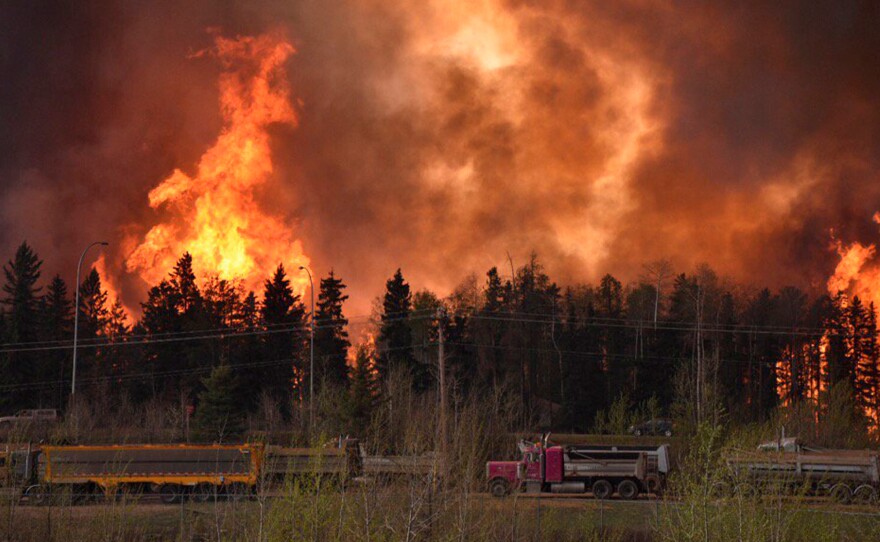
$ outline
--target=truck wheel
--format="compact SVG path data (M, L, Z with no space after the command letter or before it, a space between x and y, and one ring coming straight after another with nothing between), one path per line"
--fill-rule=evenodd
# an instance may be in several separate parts
M849 486L843 483L839 483L831 488L830 495L833 500L839 503L845 504L851 502L853 495L853 493Z
M664 433L665 436L668 437L672 437L673 433L671 429L667 429Z
M853 492L853 500L858 503L863 504L872 504L877 502L877 492L871 485L861 485Z
M634 481L630 480L622 480L619 484L617 488L618 495L623 499L628 500L632 500L637 498L639 494L639 487Z
M489 489L492 496L498 498L504 497L508 494L510 490L508 480L498 478L491 481Z
M640 429L636 429L633 434L638 437L642 436L642 430Z
M593 483L592 487L592 491L595 498L601 500L605 500L610 498L613 492L613 488L612 484L608 480L601 479Z
M191 499L196 502L203 503L216 499L216 489L214 485L209 483L200 483L196 485L191 494Z
M175 484L164 484L159 487L160 500L166 504L173 504L178 502L181 497L181 488Z
M240 501L246 498L249 493L249 489L247 485L243 483L239 482L229 484L226 488L226 492L228 500L236 501Z
M45 486L35 485L28 487L25 491L25 496L27 496L29 501L38 506L46 505L49 502L50 492L49 488Z

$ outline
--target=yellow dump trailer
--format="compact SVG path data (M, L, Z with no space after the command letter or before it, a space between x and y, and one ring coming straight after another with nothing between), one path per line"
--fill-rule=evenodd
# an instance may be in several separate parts
M65 488L79 494L102 490L107 493L122 491L137 492L157 492L165 503L175 502L186 496L201 501L220 496L237 497L253 493L260 476L263 459L263 446L250 444L232 445L166 445L60 446L43 446L37 460L37 484L28 489L28 495L38 501L53 493Z

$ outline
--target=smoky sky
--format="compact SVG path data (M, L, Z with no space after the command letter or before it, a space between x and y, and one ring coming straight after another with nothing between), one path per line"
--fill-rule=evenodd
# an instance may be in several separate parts
M595 280L607 271L630 281L647 261L669 257L680 271L704 262L743 282L773 286L821 286L836 263L831 240L874 242L879 235L871 217L880 207L880 8L873 2L596 2L505 0L403 2L387 0L265 1L251 2L74 2L8 1L0 6L0 250L7 255L24 239L45 259L45 272L71 279L80 248L101 237L111 242L109 260L129 306L141 299L145 285L124 273L125 236L141 234L164 217L147 205L147 193L177 167L190 172L223 127L217 104L218 62L192 54L211 45L212 30L229 36L282 31L298 51L286 66L299 117L298 126L273 128L274 177L259 197L267 210L285 219L322 276L332 267L349 285L355 312L363 313L398 266L413 284L446 293L469 273L521 263L535 251L553 276L564 283Z

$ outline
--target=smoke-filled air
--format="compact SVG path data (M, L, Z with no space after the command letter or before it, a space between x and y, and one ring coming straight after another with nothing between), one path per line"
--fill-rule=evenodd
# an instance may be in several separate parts
M524 261L535 251L555 277L565 282L596 279L606 273L634 280L645 262L666 258L683 270L702 262L741 281L822 289L829 280L856 291L870 290L875 267L872 246L880 235L872 216L880 207L878 188L878 43L876 7L782 3L766 5L642 2L537 2L489 0L458 2L435 0L410 4L384 1L262 2L235 5L109 2L61 7L17 2L3 7L2 70L16 79L0 91L1 247L8 253L23 239L58 256L47 258L46 269L69 277L82 243L97 237L111 242L102 271L135 316L146 290L187 249L198 270L257 288L277 263L336 271L348 279L353 306L366 313L385 279L400 265L417 285L448 293L467 273Z

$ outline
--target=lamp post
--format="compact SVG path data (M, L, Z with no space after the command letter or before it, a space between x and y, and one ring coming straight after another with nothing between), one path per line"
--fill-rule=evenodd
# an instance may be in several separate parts
M310 284L311 300L310 336L310 358L309 391L309 428L310 434L313 430L313 412L314 408L313 404L314 382L314 346L315 324L315 300L313 279L309 269L304 266L298 268L308 274Z
M71 391L71 400L75 395L77 356L78 326L79 305L80 291L80 280L81 268L85 255L92 247L98 245L107 247L109 243L102 241L92 243L85 248L80 257L77 269L75 291L75 304L74 311L75 315L73 349L73 361Z

